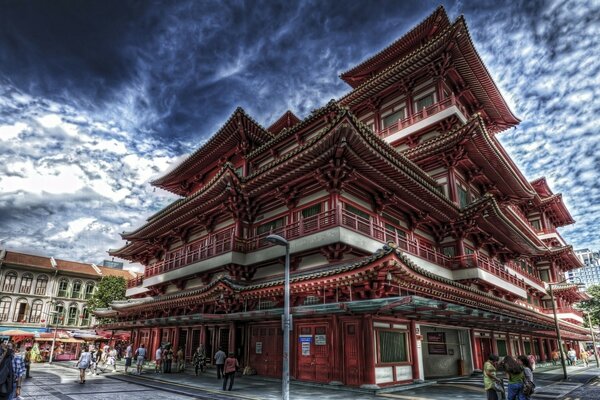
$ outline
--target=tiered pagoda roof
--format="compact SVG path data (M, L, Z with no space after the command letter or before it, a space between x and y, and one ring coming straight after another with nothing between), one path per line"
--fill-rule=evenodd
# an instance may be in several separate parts
M546 211L547 214L550 218L553 224L558 227L573 224L575 222L562 199L562 193L554 194L550 188L545 177L541 177L531 182L531 184L536 191L537 195L534 201L534 205Z
M301 122L299 118L288 109L281 117L270 126L266 130L274 135L278 135L283 129L288 129Z

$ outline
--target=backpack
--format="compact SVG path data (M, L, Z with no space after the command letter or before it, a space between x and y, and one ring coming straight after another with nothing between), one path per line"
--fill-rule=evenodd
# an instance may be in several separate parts
M2 356L2 360L0 363L0 399L6 399L12 394L14 381L14 373L12 365L12 361L13 357L12 352Z

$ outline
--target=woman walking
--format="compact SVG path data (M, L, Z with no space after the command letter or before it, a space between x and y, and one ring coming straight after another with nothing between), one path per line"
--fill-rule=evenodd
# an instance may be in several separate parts
M91 354L88 350L87 346L84 348L76 365L79 369L80 375L80 384L84 384L85 382L85 374L86 370L90 367L91 363Z
M231 391L234 383L234 379L236 371L239 367L239 364L233 352L230 352L224 363L224 371L223 390L226 390L227 382L229 379L230 381L228 390Z
M535 387L533 373L533 369L529 357L521 355L517 358L523 368L524 376L524 388L523 392L526 398L526 399L530 399L533 392L529 392L526 390L527 386L531 386L531 391Z
M503 398L504 396L498 396L498 389L502 389L503 394L503 384L501 380L496 377L496 366L498 362L499 358L496 354L490 354L487 361L484 364L483 370L484 386L487 396L487 400L498 400L502 397Z
M513 358L510 356L505 356L502 363L504 369L508 376L509 384L508 382L507 400L527 400L527 399L523 392L524 383L525 379L523 367Z
M198 371L204 372L204 369L206 360L206 356L204 348L205 347L201 344L197 349L193 356L193 361L192 359L195 369L195 376L198 376Z

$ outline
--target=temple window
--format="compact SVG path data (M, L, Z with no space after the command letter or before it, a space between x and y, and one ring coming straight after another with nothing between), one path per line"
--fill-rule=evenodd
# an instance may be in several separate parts
M3 291L6 292L12 292L15 290L15 286L17 278L17 276L16 272L11 271L6 274L3 287Z
M34 301L33 301L29 318L29 322L32 323L39 323L41 318L43 303L41 300L36 300Z
M406 118L406 110L403 104L402 106L397 106L383 115L382 120L382 128L385 129L395 124L400 120Z
M534 220L530 221L532 226L538 231L541 231L541 223L539 219Z
M322 207L321 203L319 203L305 208L301 210L301 214L302 218L307 218L318 214L321 213Z
M378 363L382 364L391 363L400 363L408 361L407 340L407 336L406 332L395 331L391 330L377 330L377 337L379 353L378 356Z
M458 198L459 202L459 206L462 208L466 207L469 203L469 201L468 190L460 184L458 184L457 187Z
M48 282L48 277L44 275L41 275L37 277L36 281L35 294L38 295L45 295L46 293L47 286Z
M370 219L370 214L358 208L348 204L344 203L345 205L345 210L348 212L368 220Z
M273 231L283 226L284 224L284 217L280 217L280 218L272 220L263 224L258 226L256 230L257 235L259 235Z
M543 270L541 270L539 271L540 279L545 282L550 282L550 277L549 270L547 269Z
M12 302L10 297L5 297L0 300L0 321L8 321L10 312L11 305L11 301Z
M416 99L414 103L415 108L415 112L419 112L423 109L428 107L434 104L435 102L435 96L433 92L430 93Z
M321 298L317 296L307 296L305 299L303 304L306 305L322 304Z
M30 293L33 279L33 275L29 273L26 273L22 276L19 291L19 293L29 294Z
M447 246L442 249L445 256L451 258L455 257L456 253L456 251L455 246Z
M470 255L475 253L475 250L467 246L466 247L465 245L464 250L465 255Z

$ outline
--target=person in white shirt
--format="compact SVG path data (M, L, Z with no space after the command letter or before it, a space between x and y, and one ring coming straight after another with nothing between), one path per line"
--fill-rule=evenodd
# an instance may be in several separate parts
M155 354L155 373L157 373L157 374L161 372L162 360L162 348L163 347L159 346L156 351Z
M125 353L125 364L124 371L127 375L128 371L128 369L132 364L132 359L133 353L132 344L130 343L128 343Z
M139 348L136 350L137 366L137 371L138 375L141 374L143 368L143 364L146 356L146 350L144 344L141 344Z
M227 357L226 353L221 349L220 348L214 356L215 362L217 369L217 378L220 379L222 378L220 377L224 377L224 367L225 361Z

